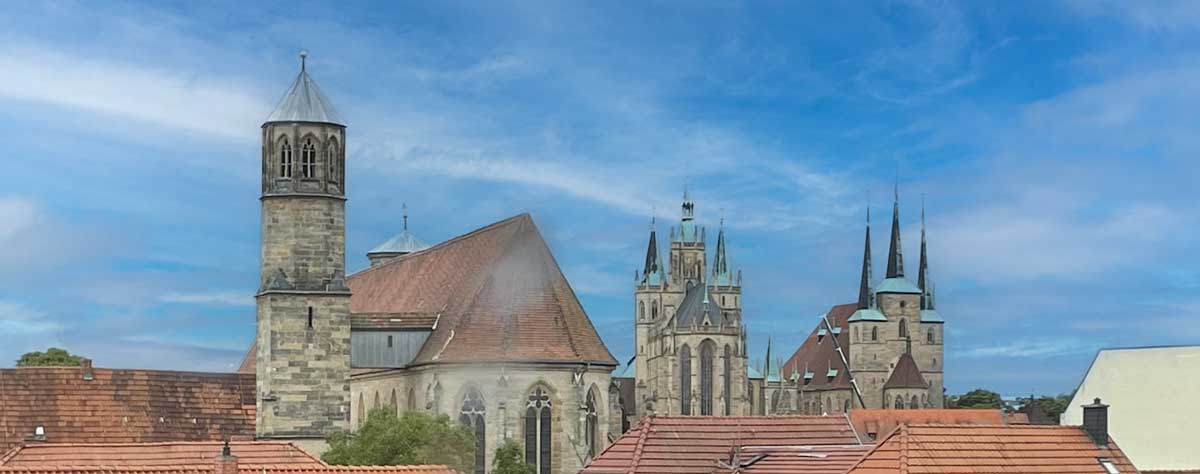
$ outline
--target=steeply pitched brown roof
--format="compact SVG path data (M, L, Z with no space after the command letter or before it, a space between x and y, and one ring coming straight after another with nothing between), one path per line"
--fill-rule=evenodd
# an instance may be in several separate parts
M817 325L796 351L783 365L781 371L781 378L788 381L794 372L800 375L800 383L808 390L837 389L849 389L851 376L836 348L840 346L845 353L849 353L850 338L848 320L857 308L856 303L833 306L825 316L831 326L840 330L839 334L830 334L827 328L824 336L819 335L826 324L819 320ZM808 384L804 384L803 377L806 370L813 373L814 377ZM838 369L836 376L831 378L826 376L830 368Z
M996 425L1005 424L1004 413L998 409L928 409L906 410L882 409L852 409L849 413L850 419L856 431L866 442L886 436L901 424L986 425Z
M645 473L709 474L720 468L718 462L727 462L736 447L847 445L860 444L845 417L828 416L727 417L695 416L668 417L649 416L618 439L584 468L580 474Z
M46 442L63 443L96 442L142 442L220 440L226 438L250 439L255 434L255 380L253 375L145 370L91 369L92 380L84 380L84 369L77 367L36 367L32 368L0 369L0 449L5 451L34 435L36 427L44 426Z
M850 470L849 474L907 474L1044 473L1080 473L1107 474L1099 459L1110 459L1121 474L1138 474L1136 469L1110 438L1108 447L1097 447L1080 427L1072 426L1041 426L901 425Z
M732 457L726 460L713 472L717 474L782 474L842 474L874 447L870 445L818 445L816 446L754 446L742 448L736 453L739 466L734 466Z
M214 458L222 452L223 441L204 441L200 442L131 443L31 443L18 446L0 457L0 467L45 468L68 466L81 468L92 467L124 468L129 467L210 467L214 462ZM321 460L291 443L275 441L231 441L230 446L241 467L294 465L301 466L326 466Z
M421 251L399 257L350 276L347 282L352 292L350 313L409 313L441 316L437 327L412 363L516 361L589 363L616 366L617 362L602 342L529 215L521 214Z
M891 389L912 388L925 389L929 387L911 354L906 352L900 356L893 371L884 385L883 389Z

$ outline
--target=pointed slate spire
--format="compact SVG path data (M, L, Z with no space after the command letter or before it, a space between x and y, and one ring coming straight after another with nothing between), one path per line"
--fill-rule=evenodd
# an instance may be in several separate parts
M764 381L770 381L772 368L771 363L771 349L772 343L771 338L772 337L768 336L768 343L764 363Z
M917 285L921 292L921 310L932 309L932 297L931 299L932 285L928 278L928 268L926 235L924 200L922 200L921 217L921 238L918 277Z
M645 264L643 272L643 276L647 276L658 272L658 261L655 222L655 218L652 217L649 242L646 257Z
M725 234L723 226L723 217L720 221L720 227L718 237L716 250L713 263L713 279L716 284L723 286L732 284L732 275L729 269L728 260L726 253Z
M898 183L894 192L893 218L892 225L888 260L886 278L903 278L904 276L899 219L898 200Z
M265 122L303 122L324 123L345 126L335 109L306 71L306 60L307 52L302 51L300 55L301 61L301 69L297 77L287 92Z
M685 181L682 206L682 219L685 221L689 221L693 219L694 215L694 202L690 198L688 187L688 183Z
M870 230L870 214L868 205L867 213L863 260L860 284L860 292L858 302L858 309L869 309L871 306L871 282L873 279L871 263Z

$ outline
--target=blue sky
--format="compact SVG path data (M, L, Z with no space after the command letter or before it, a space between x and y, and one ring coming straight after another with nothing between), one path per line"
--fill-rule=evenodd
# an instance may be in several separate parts
M9 4L0 20L0 139L6 156L0 198L0 366L24 352L55 344L92 357L99 366L223 370L233 369L252 338L258 250L258 127L294 77L299 49L308 49L310 72L349 123L348 267L366 267L365 252L400 229L400 203L408 203L414 233L434 243L518 213L531 212L610 350L622 361L632 352L632 277L644 253L652 207L662 232L676 217L684 181L690 180L699 220L713 231L724 209L732 262L744 272L744 303L753 357L760 358L769 334L777 346L794 348L829 306L856 298L864 209L869 202L876 216L876 259L884 260L892 184L899 181L907 263L916 269L920 195L927 201L931 269L947 325L946 384L951 394L982 386L1010 394L1070 391L1099 347L1200 343L1197 180L1200 145L1200 6L1186 2L846 2L830 6L806 2L498 2L205 4L28 2Z

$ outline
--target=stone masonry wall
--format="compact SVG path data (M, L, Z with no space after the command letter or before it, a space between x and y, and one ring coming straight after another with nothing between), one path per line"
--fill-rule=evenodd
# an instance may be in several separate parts
M265 282L277 269L283 269L294 289L324 290L324 284L335 271L344 272L345 250L344 211L345 201L335 198L308 196L283 196L279 197L264 197L262 204L262 224L261 281Z

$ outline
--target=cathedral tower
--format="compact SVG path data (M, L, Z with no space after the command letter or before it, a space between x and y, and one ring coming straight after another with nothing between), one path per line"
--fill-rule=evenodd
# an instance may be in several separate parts
M686 289L701 283L704 279L706 270L705 238L705 227L697 225L694 219L694 204L685 185L681 210L680 228L671 230L670 247L670 270L671 284Z
M305 69L305 53L301 53L301 67L297 78L262 127L261 264L260 285L256 298L257 314L257 437L318 442L331 432L348 429L350 358L349 290L345 284L345 183L344 174L345 126Z

